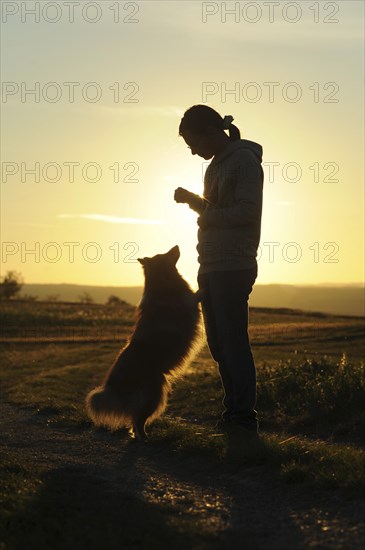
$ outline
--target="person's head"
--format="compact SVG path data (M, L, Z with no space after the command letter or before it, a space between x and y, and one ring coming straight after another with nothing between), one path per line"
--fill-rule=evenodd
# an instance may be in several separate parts
M184 139L191 151L193 155L197 154L207 160L216 154L231 141L235 141L240 139L240 132L238 128L232 124L233 117L227 116L223 118L217 111L206 105L194 105L185 112L179 126L179 133ZM229 137L224 131L228 129Z

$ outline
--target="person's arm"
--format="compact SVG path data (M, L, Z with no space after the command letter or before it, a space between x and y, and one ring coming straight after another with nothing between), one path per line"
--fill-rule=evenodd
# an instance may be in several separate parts
M235 203L233 206L220 208L210 208L203 212L198 219L199 226L203 229L212 226L223 228L250 225L260 216L262 205L262 191L263 175L262 168L259 162L253 161L251 156L244 155L239 159L236 170L235 198Z

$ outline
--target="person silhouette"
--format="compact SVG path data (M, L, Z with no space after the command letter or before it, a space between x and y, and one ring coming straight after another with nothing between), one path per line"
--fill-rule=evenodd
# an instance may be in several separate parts
M174 198L177 203L185 203L198 214L198 283L202 296L202 311L209 350L218 367L224 393L223 403L224 409L216 427L256 435L258 431L258 418L256 408L256 369L248 333L249 314L248 300L257 276L257 251L260 240L264 175L261 162L263 151L261 144L241 138L239 129L235 126L231 114L224 117L207 105L194 105L184 113L179 126L179 133L193 153L207 160L212 159L205 172L203 197L179 187L175 190Z

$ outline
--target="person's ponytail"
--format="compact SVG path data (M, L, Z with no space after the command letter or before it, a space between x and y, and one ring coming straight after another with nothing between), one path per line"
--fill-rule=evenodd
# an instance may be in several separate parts
M232 123L234 119L232 115L225 115L223 119L222 118L223 124L223 130L228 130L230 139L233 141L239 140L241 136L240 133L239 129Z
M229 133L229 136L232 141L236 141L242 138L241 137L240 131L238 128L238 127L231 123L228 129Z

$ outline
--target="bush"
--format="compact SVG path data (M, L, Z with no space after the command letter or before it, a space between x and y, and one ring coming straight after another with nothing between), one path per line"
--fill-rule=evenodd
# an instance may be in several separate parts
M80 303L87 304L95 303L92 297L89 293L85 291L86 292L84 292L78 296L79 298Z
M362 422L361 417L365 400L365 371L363 362L357 363L350 363L344 353L338 362L330 361L325 357L319 360L307 359L303 362L288 360L275 365L264 365L260 368L259 377L259 408L273 416L302 421L307 424L341 422L347 423L351 421Z
M18 295L24 283L23 279L21 274L14 271L8 271L0 284L0 298L6 300L14 298Z
M119 306L124 305L127 303L116 295L110 295L106 303L107 306Z

